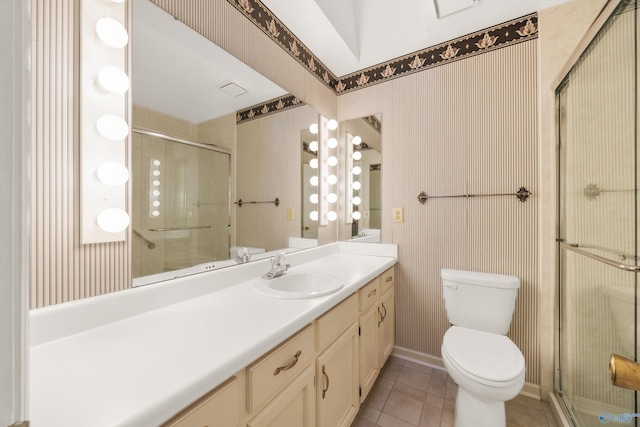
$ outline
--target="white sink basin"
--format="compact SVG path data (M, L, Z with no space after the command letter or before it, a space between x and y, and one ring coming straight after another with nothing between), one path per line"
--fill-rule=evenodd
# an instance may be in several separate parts
M288 273L282 276L269 280L260 278L253 281L252 288L255 292L261 295L274 298L287 299L298 299L313 298L328 295L338 291L344 286L343 282L327 274L315 272L301 272L299 273Z

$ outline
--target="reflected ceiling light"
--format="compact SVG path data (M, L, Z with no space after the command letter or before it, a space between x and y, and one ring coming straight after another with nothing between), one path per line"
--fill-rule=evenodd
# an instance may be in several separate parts
M104 114L97 120L96 125L98 131L100 135L110 140L115 141L121 140L127 137L129 133L129 125L120 117L113 114Z
M327 127L329 130L333 130L337 129L338 125L338 122L334 119L330 119L327 123Z
M357 206L360 205L361 201L361 198L357 196L355 197L353 197L352 203Z
M362 138L359 136L354 136L352 140L353 145L360 145L361 141L362 143Z
M327 160L327 164L330 166L336 166L338 162L338 161L337 157L333 156L330 156Z
M314 151L312 152L317 152L318 150L318 142L314 140L309 143L309 150Z
M362 157L362 153L358 151L354 151L352 155L353 160L357 161L361 159Z
M313 204L317 204L318 202L318 194L314 194L316 193L310 195L310 202Z
M312 169L317 169L318 167L318 159L316 158L314 158L310 160L309 164Z
M158 180L154 180L152 183L153 185L157 187L158 186L160 185L160 181Z
M109 208L104 210L98 215L97 220L98 226L104 231L110 233L117 233L122 231L128 227L129 223L129 216L124 210L117 208Z
M337 195L334 193L330 193L327 195L327 199L329 203L335 203L337 200Z
M160 215L160 212L158 210L154 210L153 212L152 210L152 216L156 217Z
M330 138L329 138L327 142L327 146L332 149L337 147L338 146L338 142L336 138L332 137Z
M108 46L114 48L122 48L126 46L129 40L127 32L123 25L114 19L109 17L103 17L98 20L96 24L96 31L100 40Z
M352 218L355 220L359 220L361 217L361 213L358 211L354 211L352 214Z
M117 94L125 93L130 87L130 81L128 76L121 70L117 67L108 65L101 68L98 73L97 81L98 87L107 92Z
M310 179L310 184L313 186L318 186L318 177L316 176L312 176Z
M162 173L158 170L153 170L152 175L157 177L158 176Z
M160 206L160 202L158 201L153 201L152 204L155 208L156 207Z
M337 218L337 213L334 211L329 211L327 214L327 219L330 221L335 221Z
M316 134L318 133L318 124L316 123L312 123L309 127L309 129L310 133L315 135Z
M102 164L97 170L97 175L99 180L104 183L108 185L115 186L121 185L127 182L129 178L129 170L125 166L117 162L109 161Z
M352 171L354 175L361 175L359 174L363 171L362 170L360 166L355 166Z
M358 181L354 181L352 185L353 189L356 190L360 190L361 187L361 183Z
M328 176L327 179L328 184L333 185L334 185L337 183L338 179L336 175L332 174Z
M157 197L158 196L160 195L160 191L156 190L155 189L152 193L152 195Z
M316 211L312 211L309 216L311 220L316 221L318 220L318 212Z
M153 161L153 165L156 166L160 166L161 164L160 160L154 159Z

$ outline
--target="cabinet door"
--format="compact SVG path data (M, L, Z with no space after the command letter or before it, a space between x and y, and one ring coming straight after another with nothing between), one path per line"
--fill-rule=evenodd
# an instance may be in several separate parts
M316 402L315 398L314 379L314 371L313 366L310 366L288 386L281 392L261 411L252 420L247 423L248 427L283 427L287 426L306 427L315 427Z
M359 406L358 390L359 384L358 332L357 325L354 321L347 330L317 358L316 364L317 392L317 427L349 427L357 414Z
M237 378L234 377L225 383L186 410L171 421L163 425L165 427L200 427L204 426L213 427L238 427L240 409L239 406L239 386Z
M359 374L361 394L359 402L363 402L373 385L379 372L378 365L378 324L381 317L379 310L378 304L374 304L362 313L359 318L359 327L360 331L359 342Z
M379 354L378 367L381 368L389 357L395 345L395 319L394 296L394 288L392 287L380 298L380 309L382 316L382 322L379 329Z

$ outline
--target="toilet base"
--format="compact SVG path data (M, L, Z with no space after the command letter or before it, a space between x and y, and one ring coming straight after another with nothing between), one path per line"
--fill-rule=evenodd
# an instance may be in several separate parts
M455 414L455 427L506 427L506 419L504 402L496 401L491 402L478 399L462 388L458 386Z

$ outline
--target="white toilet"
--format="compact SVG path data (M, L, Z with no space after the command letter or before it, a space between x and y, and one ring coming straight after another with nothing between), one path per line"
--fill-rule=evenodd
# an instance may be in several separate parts
M452 325L444 335L442 347L442 359L449 374L458 386L455 420L455 427L506 427L506 422L504 402L513 398L518 394L524 385L525 371L524 357L516 345L505 335L508 331L514 310L517 293L520 285L518 277L457 270L442 269L443 291L447 316Z

